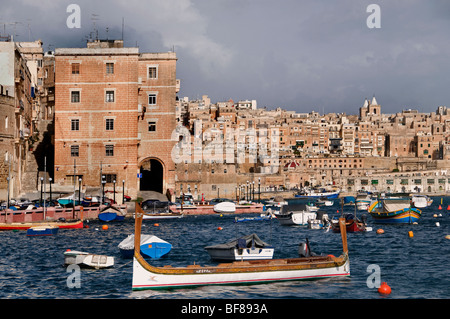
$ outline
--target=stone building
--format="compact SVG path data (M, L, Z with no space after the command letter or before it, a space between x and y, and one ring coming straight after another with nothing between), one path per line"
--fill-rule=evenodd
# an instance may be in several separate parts
M174 52L162 53L140 53L137 47L123 47L123 40L96 40L88 43L87 48L60 48L55 50L55 68L56 72L55 95L55 184L76 187L81 181L83 189L91 188L115 190L135 198L139 195L139 191L152 190L165 193L175 187L175 168L170 154L173 144L171 134L176 125L175 103L179 84L176 79L176 56Z

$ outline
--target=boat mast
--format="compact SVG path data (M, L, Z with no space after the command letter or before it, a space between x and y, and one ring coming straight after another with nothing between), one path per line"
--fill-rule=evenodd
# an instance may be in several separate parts
M44 158L44 193L43 210L43 216L45 222L46 216L46 176L46 155Z

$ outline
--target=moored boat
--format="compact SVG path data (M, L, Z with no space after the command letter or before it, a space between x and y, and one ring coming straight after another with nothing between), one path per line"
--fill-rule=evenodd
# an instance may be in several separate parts
M83 268L93 268L97 269L104 268L109 268L114 266L114 257L112 256L101 255L93 254L86 252L72 250L68 250L64 252L64 262L65 266L74 264L79 266Z
M205 247L205 249L213 260L228 261L245 260L268 259L272 259L274 251L274 247L266 243L259 238L254 232L253 234L238 238L223 244L214 245Z
M350 271L346 233L344 227L341 233L343 252L338 258L331 255L314 257L240 261L229 263L223 263L216 266L189 265L184 267L173 267L169 265L162 267L156 267L149 264L142 256L140 252L136 247L140 247L140 234L142 222L143 212L136 204L135 235L135 252L133 262L133 269L132 290L161 289L192 287L210 285L231 285L256 284L297 280L307 280L334 277L345 277L350 276ZM343 219L341 225L346 226Z
M215 205L214 206L213 210L217 213L231 214L236 212L236 204L232 202L226 201L222 202L221 202Z
M140 249L141 253L148 257L157 259L170 252L172 245L166 241L163 240L158 237L153 235L149 235L141 234L141 238L140 240L141 244ZM134 234L131 234L121 242L118 246L120 250L122 257L127 258L132 258L134 253L134 244L135 240L134 238Z
M403 200L401 199L397 200L393 200L385 199L380 202L376 201L372 202L368 210L375 223L411 224L417 222L421 216L421 211L416 208L411 206L409 199Z
M43 226L47 225L56 226L61 229L76 229L83 228L83 221L81 220L76 220L74 221L57 221L51 222L47 221L39 222L26 222L22 223L18 222L8 223L0 223L0 231L5 230L27 230L32 227L36 227Z
M276 215L277 219L280 223L280 225L307 225L309 219L316 219L317 213L308 211L307 205L303 204L290 204L282 206L280 213Z
M58 232L59 228L58 226L50 225L43 225L39 226L34 226L27 229L27 236L49 236L56 235Z
M347 233L372 231L372 227L367 227L367 222L366 224L365 216L363 216L362 220L361 220L351 213L346 213L342 215L345 220L346 231ZM332 231L337 233L341 231L341 226L340 228L339 220L331 220L330 224Z
M425 195L421 195L413 194L411 197L411 202L414 207L419 208L425 208L429 206L428 204L430 200L433 201L429 197Z
M309 198L324 198L331 199L338 198L340 191L328 191L324 189L319 189L318 191L314 190L306 190L295 195L295 197L308 199Z

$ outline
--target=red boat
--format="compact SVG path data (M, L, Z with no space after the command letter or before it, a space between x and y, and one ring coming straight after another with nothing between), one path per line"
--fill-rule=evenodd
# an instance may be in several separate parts
M83 221L81 220L76 220L74 221L65 221L43 222L45 221L37 222L28 222L22 223L18 222L14 223L0 223L0 231L3 230L26 230L32 227L41 226L55 226L61 229L76 229L83 228Z
M343 215L345 219L346 230L348 233L357 232L363 232L367 231L366 223L365 222L360 220L350 213ZM339 222L337 221L331 221L331 227L333 231L333 232L338 233L340 232Z

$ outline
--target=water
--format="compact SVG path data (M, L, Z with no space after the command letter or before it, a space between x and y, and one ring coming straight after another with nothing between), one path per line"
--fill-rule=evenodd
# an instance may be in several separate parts
M60 229L55 237L27 237L25 231L12 231L0 232L1 251L0 266L0 299L176 299L180 298L187 299L289 299L293 298L332 299L340 298L355 299L421 299L445 299L450 297L450 271L448 265L450 250L450 241L444 237L450 233L450 213L446 210L450 198L444 199L443 210L437 210L441 199L436 197L432 207L424 209L418 225L376 225L368 215L368 225L374 228L372 232L348 234L351 276L347 278L277 283L249 286L204 287L166 291L131 291L132 269L131 259L122 259L117 245L129 234L134 233L134 220L130 219L123 222L110 222L108 230L102 230L103 222L91 221L88 228L73 230ZM155 235L171 243L173 247L170 253L159 260L151 261L153 265L160 266L167 264L179 266L195 263L213 265L204 247L208 245L220 243L254 232L263 240L275 246L274 258L297 257L298 244L308 238L314 252L339 255L342 248L340 234L296 226L280 226L277 221L254 221L235 223L232 216L209 215L205 216L190 216L180 219L154 221L144 220L142 233ZM81 275L81 288L69 288L67 284L68 273L63 265L63 253L68 249L115 256L115 266L110 269L95 270L83 269ZM390 295L380 295L375 288L368 288L367 280L371 273L367 272L368 266L374 264L380 267L381 281L387 282L393 291ZM330 216L338 216L336 212L340 207L336 206L326 208ZM385 229L385 234L376 234L378 228ZM408 237L408 231L413 231L414 237ZM436 213L443 217L432 217Z

